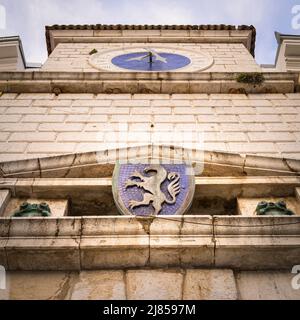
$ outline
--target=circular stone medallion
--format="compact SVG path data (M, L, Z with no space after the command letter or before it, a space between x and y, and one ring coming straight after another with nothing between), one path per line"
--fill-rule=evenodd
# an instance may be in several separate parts
M189 209L194 195L195 186L194 175L191 175L192 167L182 164L116 164L113 176L113 192L114 200L121 214L128 215L146 216L155 215L182 215Z

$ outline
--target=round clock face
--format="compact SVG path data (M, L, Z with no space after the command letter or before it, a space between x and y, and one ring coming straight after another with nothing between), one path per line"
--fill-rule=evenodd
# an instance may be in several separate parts
M212 57L200 51L194 51L183 48L154 46L152 47L148 46L119 48L100 51L89 58L90 65L97 69L107 71L117 71L121 72L128 71L134 72L138 71L149 72L162 72L177 71L192 72L205 70L211 66L214 62Z
M120 55L113 58L111 62L118 67L130 70L147 71L165 71L174 70L185 67L191 63L191 61L188 57L178 54L152 51L154 49L149 49L150 51L136 52L125 54Z

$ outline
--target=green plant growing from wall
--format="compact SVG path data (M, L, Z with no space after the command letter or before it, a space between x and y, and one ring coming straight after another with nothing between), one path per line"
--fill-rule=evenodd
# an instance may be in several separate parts
M94 49L90 51L89 54L90 55L92 55L98 52L96 49Z
M240 73L237 77L237 82L242 83L257 85L261 85L265 80L264 75L261 73Z

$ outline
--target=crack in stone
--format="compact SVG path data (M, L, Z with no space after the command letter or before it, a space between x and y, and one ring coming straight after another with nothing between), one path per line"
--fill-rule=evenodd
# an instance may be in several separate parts
M82 235L83 233L83 218L81 218L80 221L79 239L78 249L79 253L79 270L82 270L82 265L81 250Z
M39 171L39 176L41 179L42 175L42 172L41 167L40 158L37 158L38 165Z
M125 295L125 300L128 300L129 295L128 293L129 291L127 279L127 270L122 270L123 276L124 288L125 286L124 290L125 289L124 291Z
M150 237L151 239L150 230L151 224L152 224L156 217L155 216L151 216L147 217L148 218L136 216L136 220L140 223L145 232L148 236L148 258L145 265L148 266L150 266L151 248L151 244Z
M247 176L248 175L246 171L245 170L246 163L247 157L248 156L245 156L243 162L242 169L242 173Z
M213 217L212 218L212 241L214 245L213 252L213 264L214 268L216 264L216 241L215 226L215 222L217 222L217 218Z
M287 166L290 171L296 174L296 176L300 176L300 172L297 171L292 168L289 164L287 159L285 158L282 159L282 160L285 165Z
M69 273L66 273L64 278L60 284L59 287L56 292L53 296L48 299L50 300L64 300L67 296L67 295L71 288L70 284L72 276L71 272L67 272Z
M55 237L52 237L50 246L53 246L54 245L56 240L57 240L59 233L60 229L59 231L60 227L59 229L59 219L54 220L56 221L56 230L54 236Z
M59 231L60 228L59 227L59 219L56 219L56 226L55 237L58 237L60 229Z
M187 269L183 268L185 269L181 269L181 273L183 278L182 277L182 281L181 296L181 300L185 299L184 298L184 295L186 280Z
M238 279L240 275L240 273L236 270L232 269L234 279L236 290L237 296L237 300L242 300L242 297L238 283Z
M182 230L184 223L184 217L182 216L180 221L179 230L179 241L181 242ZM184 251L184 249L180 248L179 249L179 258L178 256L179 261L179 265L181 268L182 264L182 258L181 256Z
M68 176L70 172L73 167L74 164L76 160L78 155L76 154L78 153L74 154L74 156L72 162L69 166L66 173L64 174L64 178L68 178L66 177Z
M33 196L34 190L33 191L33 186L36 180L34 177L33 180L30 186L31 190L31 196ZM17 180L17 182L18 182L18 181Z
M4 248L5 255L7 267L8 270L10 270L9 261L8 256L7 247L6 247L10 236L11 222L11 218L9 218L9 222L8 229L7 238L8 238L5 243Z
M0 167L0 175L1 177L5 177L5 173L2 169L2 167Z

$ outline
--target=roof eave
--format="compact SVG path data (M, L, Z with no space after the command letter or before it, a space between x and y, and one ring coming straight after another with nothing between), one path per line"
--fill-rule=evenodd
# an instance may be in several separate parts
M222 30L252 30L250 52L255 57L255 52L256 30L253 25L240 25L238 26L221 24L217 25L121 25L123 24L109 25L97 24L95 25L54 25L45 27L46 31L46 39L48 54L50 55L52 51L51 45L50 34L50 30L213 30L219 31Z

